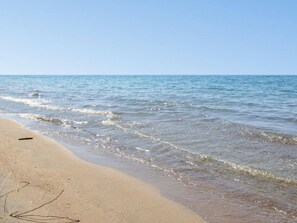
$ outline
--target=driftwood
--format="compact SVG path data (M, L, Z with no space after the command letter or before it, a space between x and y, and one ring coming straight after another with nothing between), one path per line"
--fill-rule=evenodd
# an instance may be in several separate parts
M28 137L24 138L20 138L17 140L32 140L34 138L32 137Z

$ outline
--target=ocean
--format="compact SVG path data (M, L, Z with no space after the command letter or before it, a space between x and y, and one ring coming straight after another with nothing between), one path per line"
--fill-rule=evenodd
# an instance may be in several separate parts
M158 75L144 76L79 76L35 76L25 75L23 76L0 76L0 112L4 116L13 118L50 137L79 148L79 153L87 153L91 156L105 156L123 163L130 163L138 167L133 170L140 173L142 168L157 174L161 180L166 178L183 189L174 189L168 196L190 207L211 222L297 222L297 76L231 76L226 75L202 76L162 76Z

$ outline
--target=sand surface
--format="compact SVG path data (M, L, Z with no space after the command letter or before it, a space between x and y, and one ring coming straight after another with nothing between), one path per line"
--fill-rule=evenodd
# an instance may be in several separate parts
M0 124L0 222L62 222L111 223L123 222L132 223L152 223L165 222L187 223L204 222L198 215L182 206L163 197L157 189L146 183L114 169L92 164L82 160L73 155L70 151L54 141L32 131L27 130L14 121L1 119ZM33 137L33 140L19 141L23 137Z

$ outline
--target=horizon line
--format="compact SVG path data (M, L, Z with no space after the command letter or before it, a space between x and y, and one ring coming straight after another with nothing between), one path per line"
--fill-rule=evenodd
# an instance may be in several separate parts
M89 74L75 73L72 74L68 73L63 74L63 73L50 74L46 74L42 73L41 74L35 73L29 74L31 73L17 74L6 74L2 73L4 74L0 74L0 76L296 76L297 74L287 74L283 73L277 74L270 74L268 73L260 74L252 73L254 74L242 73L237 74L235 73L220 73L202 74L204 73L196 74L156 74L158 73L152 74L130 73L116 74L115 73L111 74L97 74L93 73Z

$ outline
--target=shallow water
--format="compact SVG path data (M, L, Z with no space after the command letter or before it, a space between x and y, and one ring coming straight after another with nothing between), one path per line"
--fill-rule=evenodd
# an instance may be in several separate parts
M156 171L162 176L168 176L186 186L184 197L178 199L201 211L205 206L195 204L196 194L200 199L205 198L216 201L209 207L221 202L222 212L235 207L242 211L238 217L233 211L225 219L232 218L234 222L240 222L246 216L257 216L257 222L295 222L297 218L297 76L0 76L0 110L20 120L31 120L46 134L73 144L81 145L95 155L100 153ZM205 211L207 218L219 221L209 213Z

